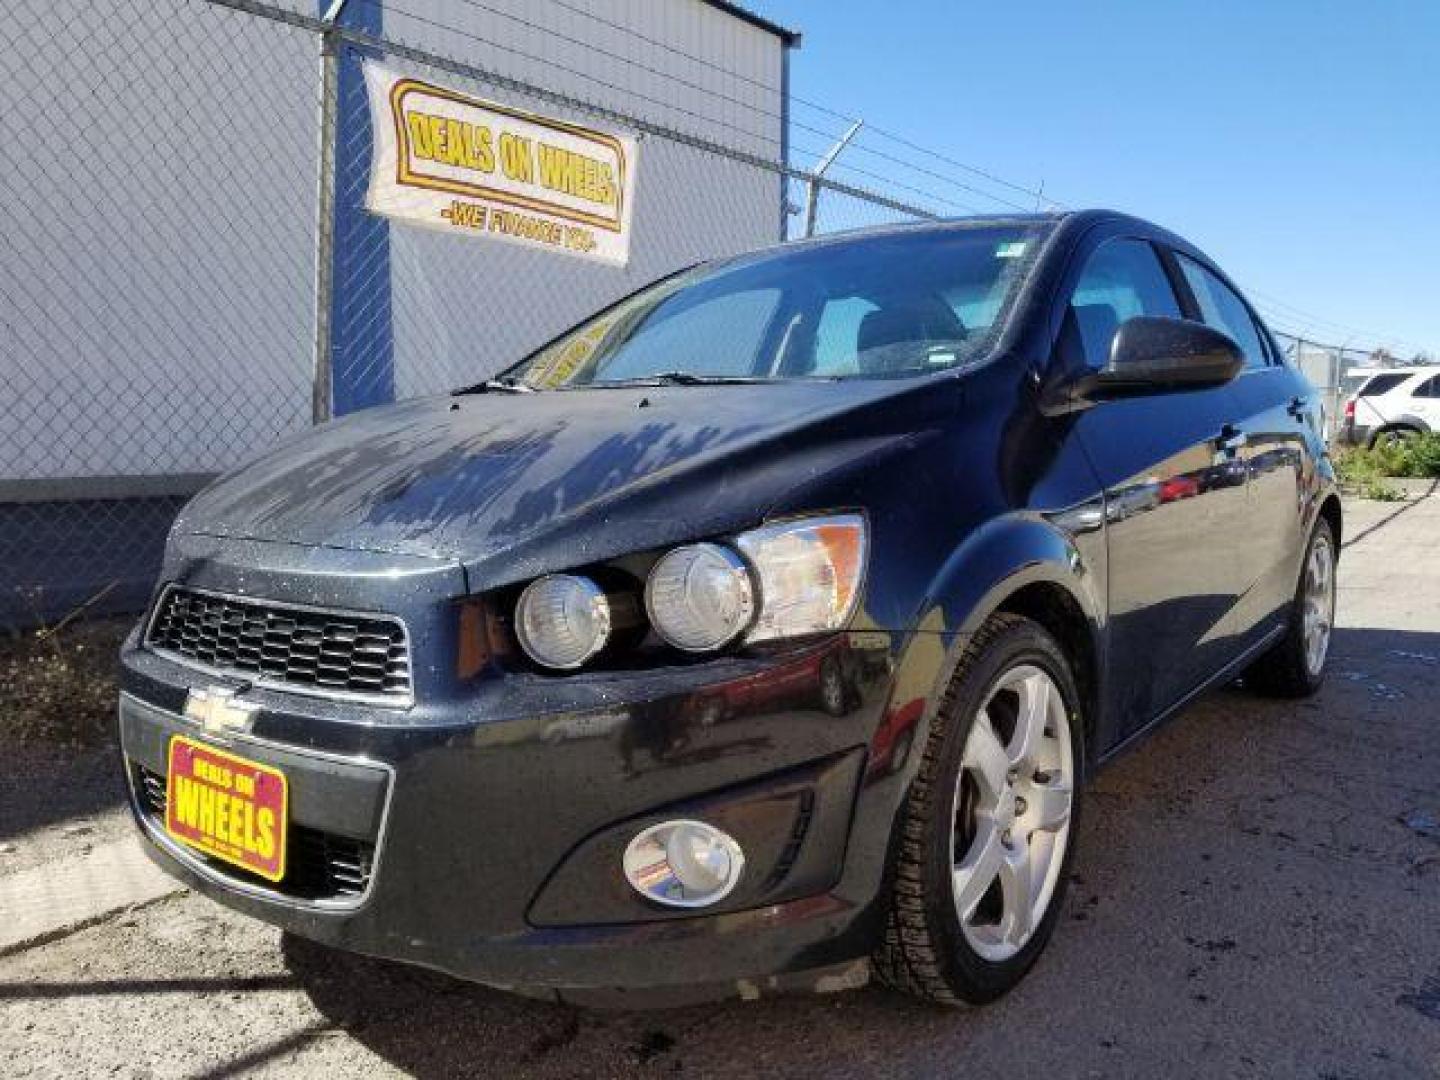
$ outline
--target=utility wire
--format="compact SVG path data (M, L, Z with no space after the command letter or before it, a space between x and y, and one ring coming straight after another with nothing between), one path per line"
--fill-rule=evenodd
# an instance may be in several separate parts
M743 126L663 100L646 95L629 87L625 87L560 63L551 58L542 57L469 31L460 29L397 6L390 0L383 0L385 14L399 16L488 46L502 53L510 54L575 76L605 88L671 111L688 116L707 124L722 127L750 138L773 143L779 141L775 134L758 132ZM360 0L360 2L378 6L382 0Z
M978 196L992 200L1004 206L1023 212L1029 211L1030 207L972 186L940 173L901 159L857 141L850 147L856 151L868 154L950 184L962 190ZM843 167L838 161L835 167Z
M832 141L839 136L835 131L819 128L752 102L748 102L555 30L542 27L528 19L494 7L479 0L459 0L467 6L580 47L736 106ZM563 0L549 0L552 4L707 68L772 94L782 94L782 89L691 53ZM1011 182L986 171L928 149L884 129L870 126L866 130L991 182L1057 207L1062 204L1038 191ZM952 185L971 194L1023 211L1028 207L965 183L897 156L858 142L852 148ZM856 122L854 117L791 93L789 99L849 124Z
M1344 344L1322 341L1321 337L1330 336L1328 331L1315 332L1309 327L1297 327L1279 318L1265 313L1262 308L1262 314L1266 314L1266 324L1271 331L1278 335L1319 349L1341 353L1372 353L1379 349L1399 345L1394 339L1384 340L1361 340L1350 337Z
M936 194L932 192L896 180L890 176L837 160L831 166L831 171L840 171L880 182L887 186L920 196L932 202L968 213L977 214L986 213L981 208Z
M565 42L663 79L670 80L688 88L782 123L786 118L781 112L737 98L669 72L652 67L638 60L603 48L591 42L543 27L525 18L491 6L478 0L459 0L465 5L557 40ZM835 133L801 125L803 129L834 139ZM666 49L694 61L693 57L662 45ZM728 69L719 69L732 76L739 74ZM365 0L372 3L378 0ZM644 39L653 43L653 39Z
M1321 326L1315 322L1283 311L1269 302L1255 298L1256 294L1252 294L1253 303L1271 328L1279 332L1323 347L1359 351L1373 351L1377 347L1398 347L1407 344L1394 337L1349 332L1349 328L1338 328L1346 331L1344 344L1324 343L1319 338L1334 336L1337 328Z
M1248 294L1257 299L1264 305L1290 313L1288 318L1296 318L1306 323L1326 327L1333 331L1344 332L1354 337L1412 348L1418 351L1426 351L1424 346L1420 343L1395 336L1387 336L1327 318L1254 289L1247 289Z
M459 36L540 64L544 64L609 89L761 141L775 142L777 137L626 88L563 64L551 58L542 57L469 31L429 18L385 0L383 11ZM983 213L980 208L854 165L837 163L835 167L881 182L951 208L970 213ZM1010 208L1023 211L1029 208L865 146L867 152L897 164L904 165L951 184L971 194L990 199ZM560 38L580 44L651 74L672 79L701 92L710 93L707 89L625 57L610 53L557 34ZM832 141L836 133L792 120L790 125ZM784 120L780 114L721 95L714 95L776 119ZM476 0L463 0L467 5L488 11L495 11ZM521 18L506 15L532 28L541 29ZM382 0L359 0L365 4L378 5Z
M772 109L749 102L537 23L477 0L459 0L466 6L584 49L660 78L828 141L836 139L836 131L817 127ZM559 70L620 93L766 143L776 141L775 134L762 132L623 87L590 74L405 9L385 0L384 11ZM1062 209L1063 203L1043 193L925 146L885 128L867 123L861 138L878 137L1000 187L1035 199L1036 205ZM677 47L564 0L548 0L555 6L770 94L783 94L783 89ZM1272 324L1278 328L1292 318L1356 338L1426 351L1419 343L1396 337L1387 337L1324 317L1255 290L1248 290L1252 297L1265 301ZM1029 207L858 140L851 149L1017 211L1027 211ZM896 188L944 206L972 213L983 213L979 207L897 180L892 176L839 161L832 167ZM854 116L792 93L789 101L846 123L854 123ZM792 144L792 148L816 158L821 154ZM1307 334L1279 330L1299 339ZM378 7L382 0L359 0ZM1280 312L1289 313L1279 320L1274 316Z

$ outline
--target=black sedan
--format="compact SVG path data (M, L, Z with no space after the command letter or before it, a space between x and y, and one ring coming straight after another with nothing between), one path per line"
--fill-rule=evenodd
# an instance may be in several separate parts
M936 1002L987 1001L1017 983L1043 948L1061 911L1087 775L1210 686L1240 676L1256 691L1303 696L1321 684L1332 618L1342 514L1310 384L1285 359L1234 284L1192 244L1144 222L1105 211L894 227L792 245L694 267L621 300L496 378L452 394L366 411L303 435L209 487L176 520L152 608L124 646L120 733L134 812L155 860L198 891L303 936L520 990L594 997L845 982L865 971Z

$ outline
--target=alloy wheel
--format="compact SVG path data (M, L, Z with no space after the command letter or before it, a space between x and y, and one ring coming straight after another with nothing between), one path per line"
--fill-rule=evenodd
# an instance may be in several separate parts
M1333 623L1335 578L1334 573L1335 562L1333 545L1327 533L1322 530L1316 535L1307 558L1302 596L1302 626L1307 669L1311 676L1317 676L1323 667L1328 650Z
M963 752L952 831L954 901L966 942L984 959L1000 963L1016 955L1030 940L1043 919L1054 894L1069 838L1075 775L1068 709L1055 680L1038 666L1023 663L1006 671L994 684L974 720Z

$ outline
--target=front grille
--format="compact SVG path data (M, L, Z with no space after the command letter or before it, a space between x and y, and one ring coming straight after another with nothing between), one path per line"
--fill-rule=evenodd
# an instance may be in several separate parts
M150 624L146 644L209 667L253 676L260 680L324 693L358 695L403 704L411 698L410 664L405 629L397 619L290 607L270 602L229 597L175 586L165 593Z
M278 882L272 882L234 865L211 857L195 849L186 848L187 852L217 874L264 888L298 900L315 901L323 900L342 901L358 899L368 889L374 866L375 844L291 823L287 830L286 875ZM135 790L141 809L156 829L163 832L166 812L167 788L165 776L133 763Z

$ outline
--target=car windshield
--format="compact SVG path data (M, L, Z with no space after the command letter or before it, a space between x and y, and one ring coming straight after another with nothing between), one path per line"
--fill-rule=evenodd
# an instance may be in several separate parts
M699 266L642 289L554 341L505 374L504 382L539 389L654 382L671 383L906 377L957 367L980 358L994 341L1024 273L1031 264L1049 223L1025 222L904 231L853 240L792 247Z

